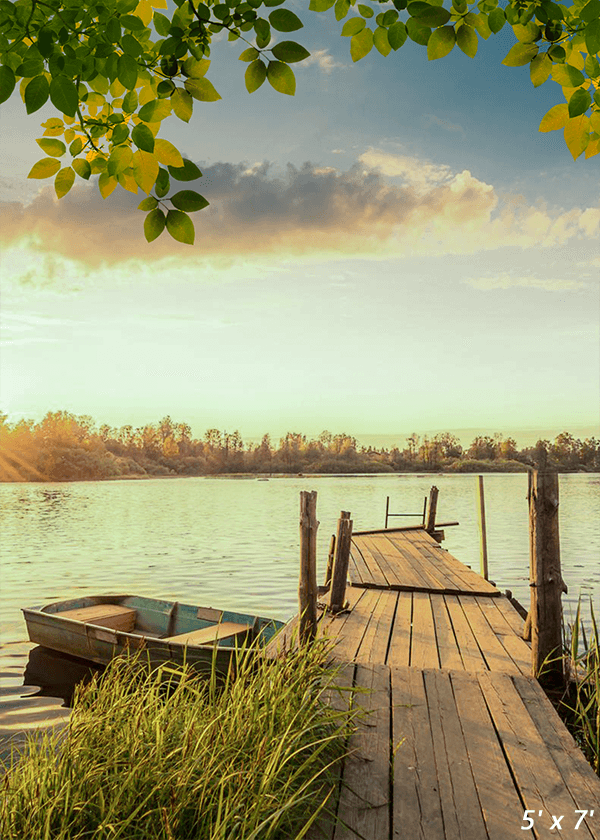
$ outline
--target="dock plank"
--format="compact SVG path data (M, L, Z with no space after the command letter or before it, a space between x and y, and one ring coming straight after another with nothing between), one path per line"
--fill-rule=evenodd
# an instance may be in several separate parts
M459 669L463 668L463 664L453 627L447 608L444 594L431 594L430 599L434 620L438 652L441 667L445 669Z
M489 670L497 670L520 674L519 668L509 656L491 626L482 610L477 598L462 595L457 597L484 657Z
M413 600L411 592L401 591L398 594L395 616L391 631L386 663L396 666L408 666L410 662L410 655L412 628L412 618Z
M439 667L439 659L435 633L435 627L429 594L416 591L413 595L413 615L411 645L411 655L410 662L411 666L420 668Z
M470 671L477 671L486 669L486 663L475 637L465 615L457 596L451 595L444 595L445 599L447 610L451 620L463 664L464 669Z

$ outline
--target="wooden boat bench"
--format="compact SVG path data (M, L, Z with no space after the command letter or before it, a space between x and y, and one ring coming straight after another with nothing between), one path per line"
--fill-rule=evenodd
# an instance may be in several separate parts
M95 625L124 632L132 632L136 624L137 610L114 604L100 604L56 613L57 616Z
M163 641L195 645L210 645L226 639L241 639L252 629L250 625L231 622L223 622L218 624L177 635L164 638Z

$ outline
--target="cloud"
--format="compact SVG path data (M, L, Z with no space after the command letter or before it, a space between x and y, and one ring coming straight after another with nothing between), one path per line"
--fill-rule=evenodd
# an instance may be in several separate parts
M508 273L501 273L484 277L472 278L466 278L462 281L478 290L507 289L516 287L533 288L548 292L554 292L571 291L580 288L585 287L585 283L577 281L557 278L540 278L532 276L514 276Z
M369 148L347 171L308 163L278 171L267 163L219 163L203 168L204 178L184 187L199 190L211 202L209 207L193 215L197 242L192 248L177 243L166 233L149 245L142 236L144 213L135 209L141 198L119 189L104 202L95 185L79 185L58 202L51 187L44 187L28 205L10 201L0 204L0 237L6 246L3 273L18 277L20 285L43 289L53 287L71 293L89 282L89 270L126 263L128 272L145 272L178 267L191 272L200 263L231 263L271 256L275 258L302 256L359 256L377 258L420 255L471 254L504 247L550 247L570 240L596 238L600 225L600 208L591 208L552 212L544 206L531 206L520 196L500 199L495 189L466 170L456 173L448 165Z
M334 68L345 68L345 64L334 59L327 50L316 50L306 59L299 65L299 69L305 68L315 64L324 72L328 74L332 72Z
M427 114L422 116L426 125L435 125L451 133L459 133L464 137L466 137L466 133L463 127L445 120L441 119L435 115L431 114Z

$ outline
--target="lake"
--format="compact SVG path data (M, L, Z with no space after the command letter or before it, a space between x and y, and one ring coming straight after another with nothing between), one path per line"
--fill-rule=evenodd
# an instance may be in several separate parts
M5 689L0 733L15 730L26 719L33 725L55 712L60 703L43 698L22 698L22 675L30 647L19 608L94 593L114 592L138 594L288 619L297 609L299 491L317 489L319 583L323 578L329 541L341 509L351 511L355 530L383 527L386 497L390 496L390 512L419 512L432 484L439 488L438 522L459 520L459 527L446 528L445 546L462 562L480 569L476 475L387 475L274 477L265 482L252 478L204 477L45 484L1 484L2 548L0 619L1 634L0 669ZM596 474L560 475L560 519L562 570L570 592L563 599L567 618L582 594L588 602L591 596L600 615L600 476ZM485 487L490 578L503 590L509 588L526 607L529 600L527 474L486 474ZM392 519L390 525L417 523L418 518Z

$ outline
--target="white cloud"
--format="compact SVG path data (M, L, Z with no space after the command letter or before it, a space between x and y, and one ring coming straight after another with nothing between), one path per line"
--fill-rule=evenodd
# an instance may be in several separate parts
M315 64L324 72L328 74L332 72L334 68L342 68L346 66L345 64L334 59L327 50L316 50L298 66L301 68L307 67Z
M435 186L447 181L453 175L449 166L432 164L412 156L399 155L387 153L376 149L371 148L358 158L362 163L388 177L401 177L404 182L423 194Z
M527 288L533 288L548 292L554 292L571 291L586 286L582 282L558 278L539 278L532 276L514 276L509 273L501 273L484 277L472 278L465 278L463 282L479 290L506 289L518 287Z

